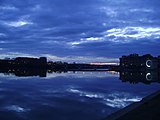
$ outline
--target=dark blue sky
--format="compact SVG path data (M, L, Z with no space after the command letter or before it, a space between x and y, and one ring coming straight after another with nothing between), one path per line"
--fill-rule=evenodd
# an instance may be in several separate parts
M86 0L0 0L0 56L3 57L28 56L45 56L52 60L73 61L82 61L86 62L91 61L112 61L116 60L122 55L126 55L131 53L135 53L144 54L149 53L155 56L159 55L160 45L160 1L158 0Z

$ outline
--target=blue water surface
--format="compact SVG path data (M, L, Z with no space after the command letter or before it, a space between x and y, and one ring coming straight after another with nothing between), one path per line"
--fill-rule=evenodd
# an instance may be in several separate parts
M124 83L120 80L118 73L96 72L69 72L67 73L51 73L46 76L48 77L17 77L13 75L5 75L1 74L0 79L0 119L3 120L65 120L100 120L110 114L118 110L123 108L132 103L140 101L144 97L160 89L160 85L157 83L153 83L148 85L141 83L136 84Z

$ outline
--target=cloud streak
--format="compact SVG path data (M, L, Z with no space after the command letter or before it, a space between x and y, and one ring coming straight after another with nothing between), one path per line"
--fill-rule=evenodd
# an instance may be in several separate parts
M6 10L13 11L18 10L16 7L12 6L8 6L10 5L6 6L0 6L0 10Z
M30 25L34 23L26 21L20 20L16 21L8 22L4 22L5 25L13 27L21 27L26 25Z
M103 33L101 34L104 34L100 37L81 38L79 41L69 42L69 44L74 45L72 46L76 45L93 42L102 42L106 41L114 43L118 44L117 43L121 44L122 43L127 43L132 42L136 40L141 40L145 39L149 41L153 41L155 39L159 39L160 37L160 28L158 27L153 28L151 27L133 27L127 26L129 27L121 28L114 28L110 29Z
M127 27L123 28L114 28L106 31L106 33L105 37L111 37L114 39L110 41L117 42L130 42L134 40L138 40L143 38L151 40L153 39L160 38L160 28L158 27L153 28L151 27ZM124 39L124 41L122 40L120 39Z

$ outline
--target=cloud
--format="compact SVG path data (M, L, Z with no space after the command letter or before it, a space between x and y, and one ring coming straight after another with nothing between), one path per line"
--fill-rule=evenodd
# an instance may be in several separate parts
M65 57L61 56L57 56L50 54L31 54L19 52L7 52L4 54L0 54L0 58L5 59L3 58L8 58L23 57L47 57L48 61L55 61L70 62L77 62L79 63L84 62L88 63L93 62L113 62L117 63L118 62L118 58L101 57L97 57L91 56L93 57L85 56L63 56ZM2 49L3 51L3 48Z
M32 8L30 9L35 12L38 11L42 10L42 9L41 5L37 5L39 4L36 5Z
M158 27L153 28L151 27L133 27L127 26L129 27L119 28L114 28L110 29L105 32L104 32L100 34L104 34L100 37L94 37L86 38L82 38L78 41L69 42L68 44L73 45L73 46L76 45L87 43L98 42L102 42L106 41L114 43L127 43L132 42L136 40L141 40L146 39L150 41L151 40L152 42L152 40L160 38L160 28Z
M32 25L33 23L28 21L20 20L16 21L6 22L4 22L5 25L13 27L21 27L27 25Z
M8 6L10 5L6 6L0 6L0 10L7 10L14 11L19 9L13 6Z
M30 16L28 15L24 15L22 16L18 16L18 19L12 20L13 19L9 20L0 20L0 22L3 26L4 25L11 27L15 27L16 28L25 26L30 25L34 24L33 23L32 21L31 23Z
M103 7L105 6L99 8L101 12L104 12L107 16L112 17L116 17L118 13L118 12L115 8L107 7Z
M103 40L103 38L101 37L91 37L87 38L81 38L80 41L75 41L67 43L70 45L77 45L85 43L95 42L99 42Z
M138 9L134 8L136 9L130 9L130 12L142 12L149 13L153 13L155 11L152 9L145 9L141 8L143 9L137 8Z
M0 57L1 59L8 58L23 57L36 57L34 55L28 54L17 52L8 52L4 54L2 54L4 53L0 54ZM3 49L3 48L2 47L2 49Z
M113 28L109 30L106 31L106 33L105 37L113 37L113 39L109 39L113 42L132 42L130 41L137 40L142 38L151 39L151 40L154 39L159 38L160 36L160 28L158 27L153 28L151 27L126 27L124 28Z
M80 56L72 56L60 57L49 54L41 54L41 56L45 56L46 57L50 60L56 61L54 60L58 61L73 62L79 62L83 61L84 62L105 62L103 61L108 62L117 62L118 60L118 58L114 58L100 57L94 57Z
M0 33L0 37L5 37L8 36L4 33Z
M1 39L0 44L4 44L11 43L13 42L7 41L2 41Z
M21 52L35 55L44 54L49 54L55 56L61 56L65 57L70 56L83 56L104 57L108 56L112 58L119 57L124 48L127 53L140 51L140 45L145 44L145 47L153 47L154 51L152 51L152 54L157 54L158 46L158 40L160 39L159 22L159 7L157 1L152 2L147 0L145 5L143 2L137 0L129 2L127 0L123 0L118 2L115 0L109 1L111 0L83 0L79 1L69 0L66 1L62 0L45 0L47 1L38 0L36 1L28 0L24 2L19 0L15 1L3 1L0 7L1 12L0 13L1 16L0 21L0 41L11 41L15 43L7 44L2 44L1 48L5 49L8 52L16 52L21 51ZM145 49L145 53L151 52L151 48L150 50ZM133 51L130 50L130 48L126 49L129 44ZM135 43L138 48L135 51ZM119 49L122 45L123 44L123 48ZM152 44L146 44L147 42Z

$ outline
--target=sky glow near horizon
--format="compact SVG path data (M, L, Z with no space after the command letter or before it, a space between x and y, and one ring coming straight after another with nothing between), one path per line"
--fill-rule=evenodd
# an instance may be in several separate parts
M118 61L118 59L121 55L125 55L133 53L144 54L150 53L154 56L159 55L160 41L160 7L159 9L160 1L158 0L136 0L132 1L126 0L83 0L79 1L75 0L35 0L37 1L29 0L0 0L0 57L33 56L38 57L43 55L47 57L51 60L73 61L84 62L96 62L98 61L103 62Z

